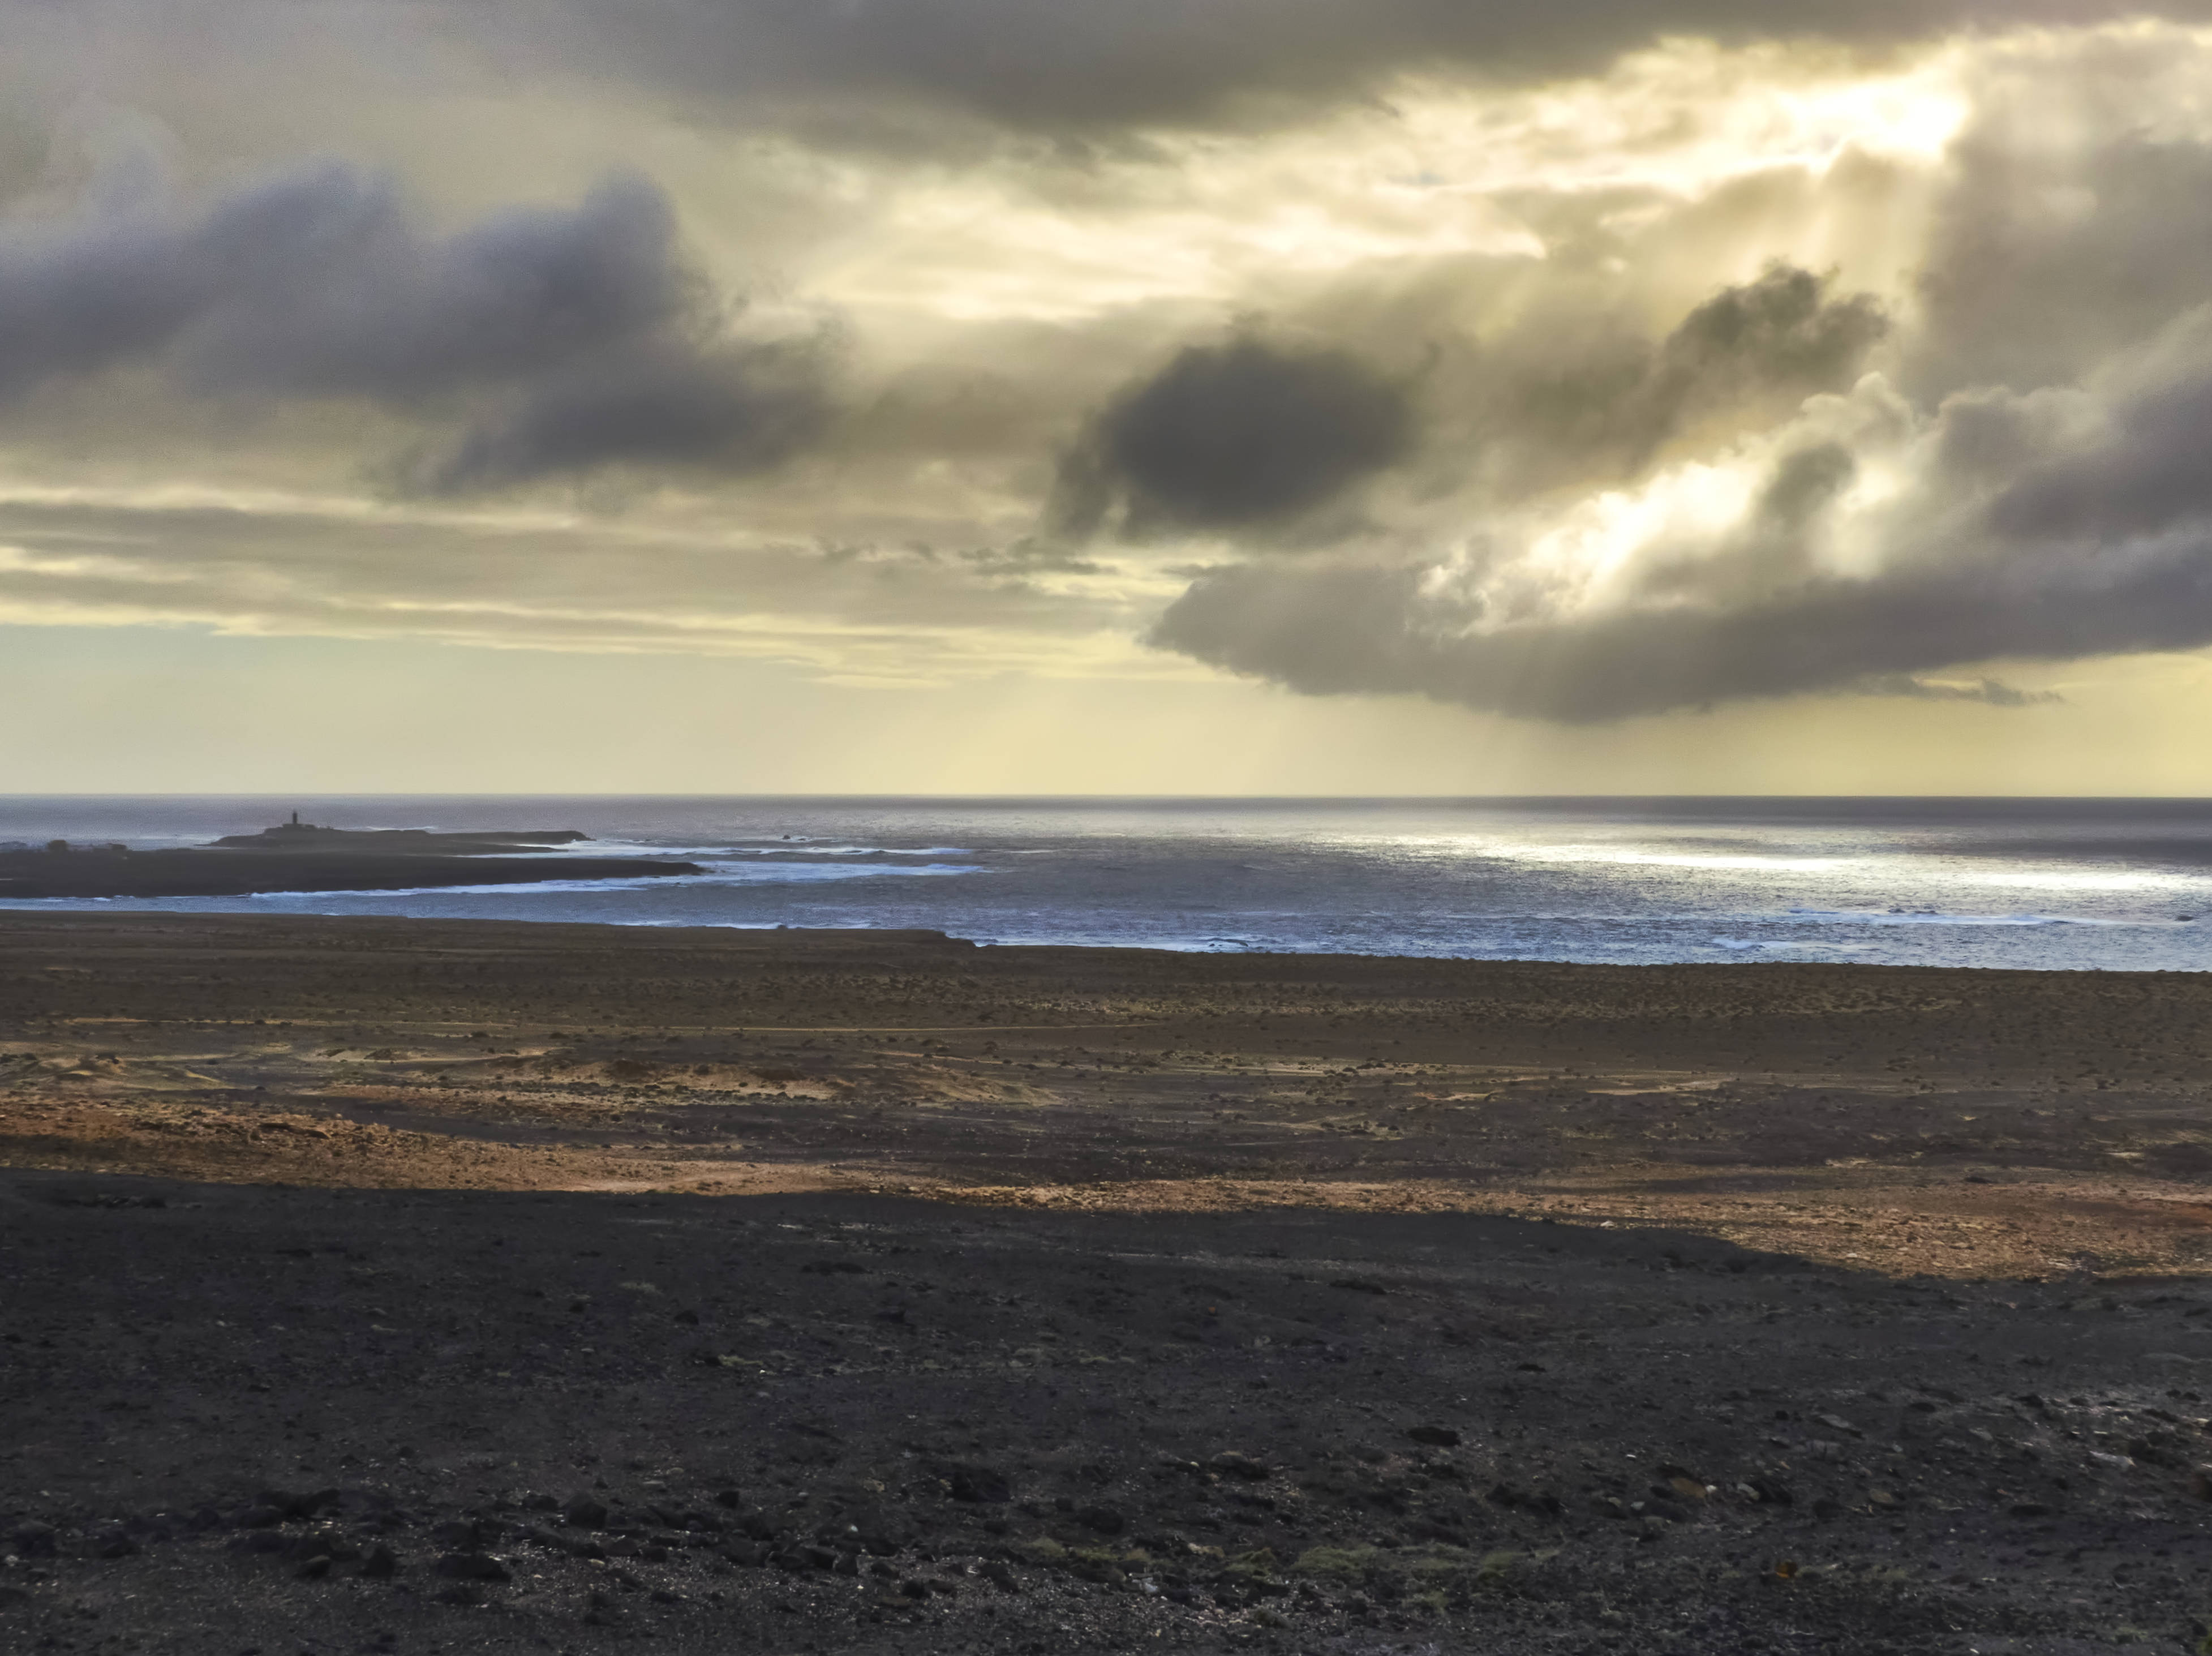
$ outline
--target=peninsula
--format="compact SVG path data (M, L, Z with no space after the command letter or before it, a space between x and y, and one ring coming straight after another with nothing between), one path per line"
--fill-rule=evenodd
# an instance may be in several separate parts
M138 851L120 843L83 846L57 839L40 848L0 849L0 899L245 896L259 893L397 890L699 874L704 870L694 862L666 858L547 856L554 849L586 840L590 837L575 830L493 830L447 833L420 830L349 830L302 823L295 813L289 821L258 833L227 836L203 847Z

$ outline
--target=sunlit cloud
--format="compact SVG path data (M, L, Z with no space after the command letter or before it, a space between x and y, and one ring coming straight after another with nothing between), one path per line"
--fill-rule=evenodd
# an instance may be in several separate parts
M2021 663L2089 661L2212 644L2212 498L2195 450L2212 378L2212 32L2147 19L2072 28L2060 15L1812 7L1782 39L1743 8L1566 6L1526 16L1302 3L1267 40L1194 32L1177 8L1066 17L1020 0L947 0L853 28L761 8L645 4L611 33L591 8L557 6L512 40L459 5L106 11L109 34L48 18L24 37L24 149L0 183L0 615L18 623L440 641L459 648L757 657L843 683L918 683L990 674L1243 676L1312 695L1414 697L1520 719L1589 723L1796 696L2036 715L2055 695L2015 684ZM958 56L953 43L988 39L1034 72L1024 91ZM222 95L251 61L275 90L249 108Z

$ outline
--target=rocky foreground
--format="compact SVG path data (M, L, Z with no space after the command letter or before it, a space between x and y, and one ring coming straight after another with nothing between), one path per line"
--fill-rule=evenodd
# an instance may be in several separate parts
M2212 1284L2206 1274L2212 977L1753 968L1633 970L971 948L933 935L682 933L416 922L87 916L0 922L0 1649L211 1653L593 1650L1926 1653L2191 1651L2212 1609Z
M2196 1284L1974 1285L1838 1272L1686 1236L1455 1215L1047 1216L854 1196L729 1198L272 1190L20 1173L7 1179L0 1634L11 1649L240 1651L596 1648L634 1640L677 1650L1366 1650L2068 1653L2192 1645L2212 1564L2203 1390L2212 1387L2212 1296Z

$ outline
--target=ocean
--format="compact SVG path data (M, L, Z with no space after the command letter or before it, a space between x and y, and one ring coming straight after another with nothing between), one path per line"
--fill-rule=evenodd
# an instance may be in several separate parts
M988 944L1074 944L1231 952L1293 951L1610 963L1794 960L2001 968L2203 971L2212 967L2212 801L1735 798L1274 800L380 796L0 797L0 841L118 841L139 849L184 845L273 824L296 808L306 820L346 827L577 828L593 837L568 853L679 855L708 869L696 878L394 892L5 904L5 907L460 917L673 926L927 928Z

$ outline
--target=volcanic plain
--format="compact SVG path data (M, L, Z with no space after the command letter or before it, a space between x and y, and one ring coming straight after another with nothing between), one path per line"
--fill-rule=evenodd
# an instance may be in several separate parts
M977 947L932 934L649 929L434 922L14 912L0 917L0 1647L81 1652L1106 1650L2073 1653L2196 1648L2212 1603L2212 974L2029 974L1792 965L1653 967Z

